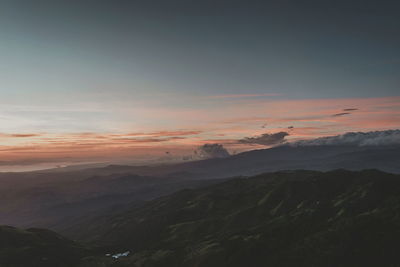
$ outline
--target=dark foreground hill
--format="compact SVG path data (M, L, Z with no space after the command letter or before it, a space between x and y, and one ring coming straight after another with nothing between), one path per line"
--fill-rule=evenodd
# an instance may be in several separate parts
M398 251L400 244L400 176L373 170L355 172L338 170L325 173L312 171L281 172L259 175L251 178L235 179L205 188L192 190L185 190L158 199L141 206L135 206L119 214L104 216L70 228L65 234L104 248L101 253L117 253L130 250L129 256L115 260L111 266L195 266L199 267L226 266L280 266L315 266L319 267L350 266L399 266L400 258Z
M31 229L23 230L8 226L0 226L0 267L66 267L77 266L82 260L86 256L92 253L87 249L75 242L69 240L51 231L43 229Z
M125 267L154 267L158 266L185 267L213 267L236 266L256 267L267 266L278 267L399 266L400 258L398 251L400 244L400 175L389 174L374 170L356 172L337 170L332 172L297 171L270 173L247 178L238 178L198 189L185 190L142 204L133 204L94 219L90 216L70 225L63 233L72 239L67 239L49 230L39 229L22 230L6 226L0 226L0 267ZM128 251L117 259L111 256Z

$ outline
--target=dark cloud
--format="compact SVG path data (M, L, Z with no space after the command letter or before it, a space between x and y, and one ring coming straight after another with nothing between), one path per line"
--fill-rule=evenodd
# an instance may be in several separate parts
M343 116L351 114L350 112L343 112L341 113L333 114L332 117L336 117Z
M343 112L344 110L344 112L333 114L332 117L336 117L348 115L353 114L349 111L356 111L359 109L355 108L345 108L347 109L342 109Z
M230 155L228 151L224 148L222 144L214 143L216 144L205 144L198 148L195 154L201 157L202 158L220 158L227 157Z
M242 144L254 144L265 145L267 146L279 144L284 142L285 141L285 137L289 135L289 133L285 132L282 132L284 131L272 134L266 133L259 136L251 137L247 137L240 140L238 142Z
M306 146L329 145L346 145L363 146L386 145L400 145L400 130L388 130L384 131L360 132L351 132L340 135L327 137L323 137L310 140L304 140L291 143L291 145L300 146Z
M0 133L0 137L13 138L20 138L37 137L42 135L40 134L33 133L21 134L6 134Z

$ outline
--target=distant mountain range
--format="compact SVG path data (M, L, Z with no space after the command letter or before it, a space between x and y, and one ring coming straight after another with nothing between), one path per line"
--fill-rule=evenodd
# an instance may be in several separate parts
M223 178L237 176L246 176L253 175L264 172L270 172L284 170L295 170L299 169L312 170L327 171L340 168L351 170L362 170L368 168L372 168L393 173L400 173L400 145L392 146L364 146L342 145L317 145L303 146L281 145L274 148L254 150L223 158L216 158L182 163L147 166L134 166L112 165L100 168L89 169L84 171L99 174L132 173L140 175L145 175L161 177L177 177L195 179L200 179Z
M335 136L331 136L293 142L266 149L253 150L232 156L181 163L146 166L124 166L99 164L95 167L90 168L91 165L73 166L49 170L46 172L61 172L79 170L98 175L102 175L128 172L139 175L162 176L194 178L215 178L242 175L252 175L262 172L296 169L320 170L325 171L340 168L352 170L361 170L367 168L373 168L394 173L400 173L400 130L387 130L383 131L361 132L351 132Z
M267 172L303 169L310 170L327 171L340 168L350 170L377 169L392 173L400 173L400 145L363 145L351 144L343 145L327 144L325 139L322 145L313 143L309 145L283 145L268 149L254 150L223 158L217 158L181 163L150 166L134 166L112 165L102 167L86 168L61 168L50 170L21 173L0 173L0 223L26 227L49 227L56 230L62 230L68 221L74 221L80 218L82 214L90 214L97 215L131 202L141 203L185 188L194 188L218 182L217 179L241 176L249 176Z
M359 146L337 145L301 146L282 145L274 148L249 151L225 158L218 158L178 164L160 166L153 168L146 168L134 167L132 171L138 173L152 175L166 175L173 176L182 173L193 178L216 178L245 175L253 175L264 172L301 169L326 171L341 168L351 170L360 170L368 168L373 168L394 173L400 173L400 145L396 146ZM118 169L114 165L112 168Z
M263 174L248 178L237 178L196 189L187 189L141 204L133 203L94 218L88 215L63 230L63 234L77 240L82 243L70 241L46 230L29 230L25 231L7 227L0 227L0 260L4 267L69 266L87 267L92 266L163 266L232 267L247 266L251 267L268 266L290 267L315 266L321 267L340 266L397 266L400 241L400 175L390 174L375 170L354 171L337 170L329 172L303 171L288 171ZM125 255L115 260L111 255ZM43 258L54 264L47 266Z

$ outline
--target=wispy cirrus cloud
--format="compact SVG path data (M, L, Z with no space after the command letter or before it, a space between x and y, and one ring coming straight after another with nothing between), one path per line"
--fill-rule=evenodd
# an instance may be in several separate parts
M213 99L224 99L241 98L249 98L262 97L266 97L281 96L281 94L277 93L263 93L259 94L233 94L215 95L209 96L206 98Z
M120 141L124 141L128 144L133 143L146 143L150 144L151 143L155 143L166 142L176 140L181 140L186 139L186 137L176 136L172 136L174 137L155 138L115 138L110 140Z
M203 132L199 130L188 130L190 131L182 130L178 130L176 131L159 131L153 132L129 133L125 135L132 136L160 136L158 137L167 136L180 136L197 135Z

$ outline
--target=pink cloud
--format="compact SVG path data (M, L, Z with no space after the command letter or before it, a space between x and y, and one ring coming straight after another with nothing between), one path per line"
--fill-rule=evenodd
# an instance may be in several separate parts
M145 155L158 155L164 153L164 150L175 151L183 153L205 143L217 142L226 145L228 149L246 150L251 148L235 142L241 138L283 131L289 132L288 140L294 140L339 134L350 131L367 131L400 128L400 97L336 99L302 99L298 100L284 99L253 99L257 94L246 95L226 95L231 101L222 101L214 105L208 105L203 108L160 108L147 110L143 108L139 113L143 116L143 120L152 121L154 125L139 129L126 126L118 131L100 132L66 133L37 133L33 132L25 133L1 134L0 145L0 160L8 160L13 159L46 157L63 158L68 157L89 159L118 158ZM346 116L331 116L351 107L357 107L357 110L350 110ZM218 99L223 98L222 94L213 98ZM168 125L168 129L163 129L162 125ZM130 112L125 115L130 118ZM289 126L294 126L289 131Z

